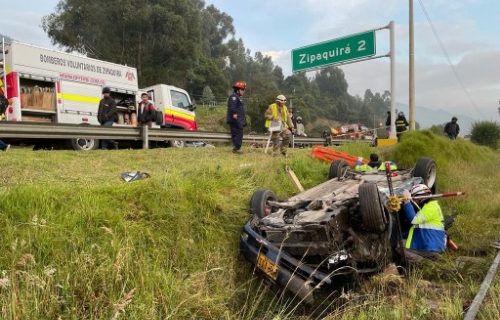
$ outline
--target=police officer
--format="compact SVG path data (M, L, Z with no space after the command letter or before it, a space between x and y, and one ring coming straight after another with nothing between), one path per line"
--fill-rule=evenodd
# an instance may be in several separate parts
M246 82L239 80L233 84L234 93L229 96L227 103L227 123L229 124L233 146L232 152L238 154L242 154L241 148L243 136L243 127L246 126L245 112L245 108L243 102L241 98L244 94L246 87Z

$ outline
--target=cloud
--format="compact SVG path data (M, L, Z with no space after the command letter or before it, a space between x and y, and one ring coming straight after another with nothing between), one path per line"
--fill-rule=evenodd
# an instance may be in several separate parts
M439 0L422 0L435 29L467 92L460 85L418 1L414 2L415 20L416 100L418 104L434 108L441 108L451 112L457 110L473 117L490 119L497 116L500 82L498 75L500 68L500 44L491 40L496 39L496 33L487 22L489 17L494 17L496 4L490 4L491 13L486 9L476 10L485 4L485 0L465 0L459 1ZM392 20L396 21L396 101L408 104L408 2L393 0L364 0L340 1L304 0L299 2L293 1L293 10L300 10L305 20L303 32L308 42L292 44L295 47L310 44L382 26ZM389 89L389 60L385 58L342 66L349 84L349 93L362 95L367 88L380 92ZM285 75L291 74L289 51L281 48L266 51L272 57L274 62L282 67ZM377 34L377 55L388 53L389 32L380 30Z
M454 75L452 68L447 63L429 64L416 62L415 84L416 90L416 104L432 108L440 108L450 112L458 111L477 119L494 119L497 112L500 84L497 71L500 70L500 50L496 51L466 54L454 67L466 90L464 90ZM387 60L375 60L343 66L349 86L349 93L363 96L365 90L369 88L376 92L382 92L390 89L389 64ZM396 63L396 90L395 101L408 105L408 63Z
M49 39L41 27L41 23L43 15L42 14L28 11L10 10L6 10L2 12L2 18L0 21L0 29L2 33L16 40L26 43L28 43L45 47L53 47Z

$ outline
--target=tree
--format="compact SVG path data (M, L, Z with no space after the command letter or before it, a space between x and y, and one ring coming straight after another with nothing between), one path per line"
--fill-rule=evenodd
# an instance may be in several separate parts
M203 90L201 101L203 105L211 105L215 104L215 97L210 87L209 86L205 86Z
M92 0L61 0L56 8L56 12L44 17L42 25L54 44L57 44L69 51L77 51L90 57L133 66L137 68L140 86L144 86L156 83L167 83L186 88L191 92L200 93L205 85L210 85L218 94L222 94L227 83L222 70L223 58L227 53L223 42L227 36L233 33L232 19L211 6L205 9L203 0L110 0L106 1Z

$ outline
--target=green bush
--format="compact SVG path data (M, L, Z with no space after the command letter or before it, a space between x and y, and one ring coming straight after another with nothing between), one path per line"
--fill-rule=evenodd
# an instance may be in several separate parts
M471 133L471 141L475 143L480 145L484 145L494 149L497 149L499 145L500 135L500 126L497 122L487 121L483 121L479 122L474 122Z

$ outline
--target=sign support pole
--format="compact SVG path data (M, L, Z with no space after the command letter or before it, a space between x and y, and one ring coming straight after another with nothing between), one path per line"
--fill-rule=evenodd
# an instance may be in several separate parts
M413 9L413 0L409 0L409 120L410 128L409 126L410 131L415 131L415 121L416 123L415 114L415 78L414 71L415 73L414 62L414 32Z

